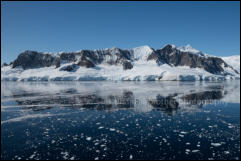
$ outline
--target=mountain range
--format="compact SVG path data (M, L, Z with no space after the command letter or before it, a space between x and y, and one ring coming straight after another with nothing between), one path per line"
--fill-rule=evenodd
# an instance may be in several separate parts
M94 80L129 80L138 81L142 80L151 81L157 80L188 81L202 80L207 81L225 80L236 79L240 79L240 55L225 57L220 57L209 55L191 47L191 45L187 45L182 47L177 47L171 44L167 44L162 48L158 49L154 49L148 46L143 46L130 49L121 49L116 47L98 50L81 50L74 52L69 52L49 53L27 50L19 54L17 58L9 64L4 63L1 68L1 80L12 81L72 81L77 80L81 81Z

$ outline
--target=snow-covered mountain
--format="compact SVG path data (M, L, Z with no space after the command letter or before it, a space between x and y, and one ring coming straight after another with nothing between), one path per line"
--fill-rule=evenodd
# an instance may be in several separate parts
M73 80L136 80L191 80L217 80L240 79L240 71L237 59L238 56L227 58L221 58L209 55L193 48L189 45L182 47L178 47L169 44L160 49L154 49L148 46L143 46L130 49L121 49L116 47L99 50L82 50L75 52L45 53L27 50L19 55L16 60L15 60L9 64L4 64L1 69L1 80L26 81L50 81Z

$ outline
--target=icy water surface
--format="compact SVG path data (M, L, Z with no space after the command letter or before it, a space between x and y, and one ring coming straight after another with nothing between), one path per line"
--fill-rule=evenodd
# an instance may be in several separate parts
M57 82L53 83L45 82L41 83L19 82L2 82L1 89L1 159L67 159L71 160L78 159L93 159L97 160L104 159L172 159L240 159L240 81L232 81L212 83L202 82L106 82Z

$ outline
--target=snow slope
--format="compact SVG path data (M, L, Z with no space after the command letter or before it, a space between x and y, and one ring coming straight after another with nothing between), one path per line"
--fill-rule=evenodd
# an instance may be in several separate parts
M226 63L230 65L240 73L240 55L232 55L234 56L225 57L221 57Z
M134 60L142 61L146 61L148 56L153 52L153 48L152 50L149 46L140 46L142 47L138 47L131 49L130 48L131 53L133 56Z

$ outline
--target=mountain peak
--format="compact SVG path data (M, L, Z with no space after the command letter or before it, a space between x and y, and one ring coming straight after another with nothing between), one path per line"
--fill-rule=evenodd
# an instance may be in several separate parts
M178 51L179 50L183 52L188 52L196 54L196 53L200 53L200 51L194 48L189 44L186 45L181 47L178 47Z
M130 51L133 53L134 59L145 60L146 60L149 55L153 52L153 49L150 47L146 45L137 47L131 49Z
M145 50L152 50L152 48L151 47L147 45L142 45L144 46L140 46L138 47L132 48L132 50L136 49Z
M165 44L163 48L176 48L176 46L172 44L166 44L166 46Z
M191 48L193 47L189 44L185 45L186 48Z

